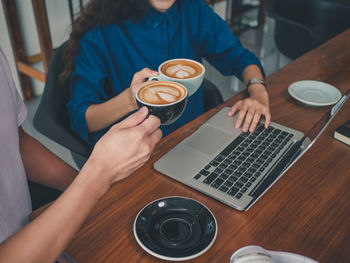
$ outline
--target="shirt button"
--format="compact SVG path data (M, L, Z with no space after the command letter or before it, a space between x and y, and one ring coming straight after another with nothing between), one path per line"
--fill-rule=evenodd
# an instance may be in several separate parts
M164 54L166 54L166 49L163 49L162 52Z

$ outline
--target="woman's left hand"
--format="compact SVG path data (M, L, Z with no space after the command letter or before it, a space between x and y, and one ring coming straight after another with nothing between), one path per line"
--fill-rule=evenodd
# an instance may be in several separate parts
M252 84L249 88L250 97L239 101L234 104L228 114L231 118L237 111L239 111L235 127L238 128L243 124L242 131L245 132L249 131L252 132L254 131L262 115L264 116L265 120L265 129L269 126L271 120L271 116L269 106L269 101L268 94L265 87L260 84Z

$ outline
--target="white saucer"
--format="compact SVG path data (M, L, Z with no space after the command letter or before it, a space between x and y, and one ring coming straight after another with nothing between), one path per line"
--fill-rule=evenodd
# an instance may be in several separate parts
M282 251L277 251L267 250L259 246L253 245L249 245L251 246L246 246L239 249L232 255L230 259L230 263L250 263L254 262L259 263L318 263L317 261L305 256L294 253Z
M339 90L333 86L329 84L323 82L310 80L303 80L292 83L288 88L288 91L291 96L297 100L305 104L313 106L326 106L334 104L341 98L341 94Z

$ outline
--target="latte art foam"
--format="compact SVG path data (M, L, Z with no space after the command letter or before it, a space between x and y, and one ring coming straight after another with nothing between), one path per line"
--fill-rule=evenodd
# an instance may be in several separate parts
M178 78L184 78L194 76L196 72L192 67L180 64L172 66L171 66L167 68L166 73L168 75L176 76Z
M185 94L185 92L184 88L178 85L165 83L161 83L151 83L145 86L139 90L138 95L139 99L147 103L154 104L169 104L177 101L183 98Z
M179 60L173 60L166 63L162 66L161 71L166 75L173 78L182 79L192 78L196 77L202 73L202 69L199 65L194 62L190 62L192 61L177 59Z

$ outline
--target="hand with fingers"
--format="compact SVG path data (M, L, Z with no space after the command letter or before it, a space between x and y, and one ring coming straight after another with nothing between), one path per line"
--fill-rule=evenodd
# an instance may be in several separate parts
M158 143L162 136L162 132L159 128L160 124L160 120L151 114L146 120L148 113L147 107L143 107L138 111L119 123L111 127L111 128L97 143L94 148L89 161L100 167L103 167L105 179L111 184L128 176L143 165L149 158L156 144Z
M262 115L265 119L265 128L267 128L271 121L271 117L269 105L269 100L267 92L264 86L260 85L262 87L253 87L249 90L250 92L250 97L239 101L234 104L228 114L229 117L233 116L237 112L239 112L237 118L236 122L235 127L238 128L242 126L242 132L253 132L255 129Z
M136 99L135 101L136 93L137 91L140 86L146 82L148 78L153 77L158 75L158 71L154 71L148 68L145 68L140 71L135 73L133 77L132 81L130 85L129 92L129 97L130 95L136 106Z

